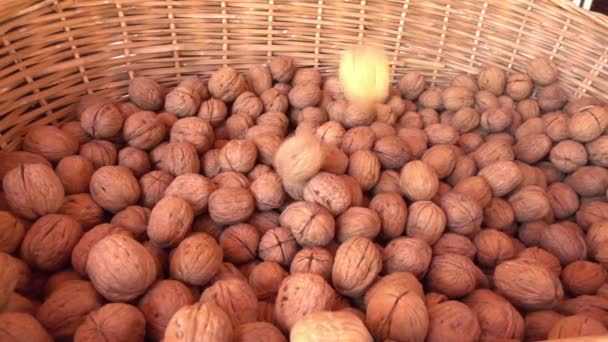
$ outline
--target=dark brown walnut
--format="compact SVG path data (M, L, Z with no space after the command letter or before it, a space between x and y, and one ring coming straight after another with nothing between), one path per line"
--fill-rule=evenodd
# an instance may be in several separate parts
M507 77L506 90L506 94L516 101L520 101L525 99L529 97L532 93L534 84L532 79L528 74L518 72L514 72Z
M576 214L576 222L583 228L587 229L593 224L602 221L608 220L608 203L601 201L592 200L590 201L584 201L581 205L579 209Z
M249 323L242 324L234 328L234 341L243 342L267 341L270 342L288 342L285 337L277 327L267 322L251 322Z
M274 317L278 326L285 332L289 332L300 319L307 315L317 312L331 309L336 295L334 290L321 276L310 273L298 273L289 276L283 280L278 290L274 313Z
M173 176L163 171L152 171L145 174L140 178L139 182L141 190L141 201L144 207L153 208L160 199L164 197L166 190L175 178Z
M168 173L173 176L177 176L188 173L198 173L200 170L200 161L195 146L186 142L171 142L163 145L159 145L156 149L151 152L151 161L155 168Z
M149 156L145 151L132 147L127 147L120 150L118 154L118 165L128 167L132 171L134 175L138 178L150 171L151 167L151 164Z
M287 83L291 81L294 76L296 69L295 64L293 58L286 56L276 56L271 59L269 66L270 71L274 80L278 82Z
M402 341L423 341L427 334L429 323L429 318L423 297L405 286L387 282L375 285L373 294L366 298L367 305L366 316L366 324L376 340L392 339Z
M49 295L39 308L36 315L38 320L54 338L58 339L71 337L75 332L79 325L84 321L88 314L102 306L102 299L92 286L90 282L82 280L72 280L65 283Z
M404 75L399 81L398 86L402 96L406 99L411 100L416 100L424 90L425 86L425 80L423 76L415 72L409 72Z
M429 143L432 145L447 144L453 144L457 141L459 136L457 131L451 126L444 124L437 124L427 125L424 130L424 133L427 135Z
M575 214L579 207L579 199L575 191L567 184L559 182L555 182L548 187L546 191L547 196L551 205L552 210L556 218L561 219L565 219L570 216Z
M474 106L475 101L474 97L474 93L471 89L463 87L453 86L447 88L443 90L442 95L442 101L445 108L450 111L457 111L462 108Z
M493 268L504 261L512 259L516 256L515 246L508 235L495 229L487 228L482 230L474 237L473 241L477 250L476 259L479 265L486 268Z
M216 190L216 185L206 177L197 174L189 173L178 176L172 180L164 193L165 196L171 196L183 199L192 207L195 215L198 215L202 213L207 209L209 198L212 192Z
M421 93L418 99L418 104L423 108L427 108L437 110L441 109L443 105L442 100L442 89L438 87L431 87Z
M481 90L476 93L475 98L476 103L475 108L481 113L482 113L489 109L499 107L499 104L497 96L488 90Z
M14 252L21 243L23 239L25 232L24 226L20 220L16 218L13 214L7 211L0 211L0 252L6 253L10 253Z
M501 197L507 194L517 187L523 181L523 176L521 171L517 164L511 161L497 161L481 169L478 174L485 179L492 189L494 196Z
M13 312L7 312L3 313L0 313L0 339L8 341L19 342L39 341L40 342L52 342L53 338L49 334L36 318L32 317L29 313Z
M601 286L605 283L607 276L606 272L600 264L584 260L579 260L571 263L563 269L561 276L562 283L567 291L573 295L592 295L596 293Z
M433 342L454 341L466 341L471 342L476 341L480 338L481 330L480 325L476 313L464 304L457 301L445 301L429 308L429 323L428 334L425 341ZM458 329L454 329L457 325Z
M264 91L260 96L260 98L264 104L264 110L267 112L286 112L289 106L289 100L287 94L283 94L273 87Z
M153 79L146 77L137 77L132 79L129 83L128 89L129 99L138 106L145 110L154 111L160 110L164 101L164 89Z
M170 271L171 277L193 286L201 286L207 284L215 275L218 271L222 263L223 253L222 249L211 235L204 233L195 233L185 238L177 247L170 260Z
M130 169L120 166L105 166L96 170L91 179L90 186L91 197L103 208L111 212L115 213L124 209L128 206L134 204L139 200L141 192L140 186Z
M462 301L476 313L481 329L481 340L509 339L522 340L524 336L524 321L522 316L512 304L500 295L486 289L478 289L473 292Z
M146 321L142 313L135 307L131 305L122 303L111 303L105 305L98 309L91 312L77 329L74 335L74 341L87 341L99 339L121 341L144 341Z
M182 241L191 229L194 215L193 209L187 201L181 198L166 195L153 207L148 221L147 234L151 241L160 247L174 247Z
M384 237L391 239L396 237L402 235L405 229L408 216L408 210L405 202L401 196L397 193L381 193L374 196L370 201L369 208L377 213L380 219L381 225L380 235Z
M248 277L248 281L255 294L259 300L274 301L280 285L283 280L289 276L289 273L282 268L278 263L272 262L262 262L253 267Z
M184 306L175 313L168 324L162 340L168 342L193 342L198 341L202 335L210 341L225 342L233 342L233 328L231 320L227 313L217 305L213 303L195 303L195 304Z
M38 154L53 162L59 161L63 158L77 153L79 143L77 139L60 129L53 126L39 126L29 130L25 136L22 145L23 151Z
M243 264L251 261L255 259L257 255L258 246L260 241L260 235L258 231L254 226L247 224L238 224L227 227L221 234L218 242L223 251L224 259L237 265Z
M269 230L264 233L261 238L258 249L258 255L262 260L276 262L282 265L286 266L290 264L298 249L298 246L294 237L294 236L288 228L278 227Z
M208 84L210 94L214 97L226 102L233 102L240 94L246 90L247 86L245 77L232 67L224 66L213 73L210 78Z
M383 268L385 273L404 272L409 272L421 279L426 273L431 262L432 252L430 245L423 240L418 238L406 237L402 237L391 240L383 250Z
M114 225L120 226L124 228L135 236L138 237L145 233L147 229L148 222L151 210L147 208L139 206L130 206L115 214L112 218L111 223Z
M398 130L397 134L400 138L404 140L409 149L412 154L412 158L420 158L426 150L428 146L428 138L425 132L419 129L412 129L402 128Z
M238 113L247 115L254 119L264 112L264 104L261 99L252 92L248 91L245 91L238 96L235 100L231 108L231 112L234 114Z
M483 226L495 228L501 231L509 232L515 221L515 214L510 204L506 201L500 198L494 197L484 209Z
M213 220L220 224L232 224L245 221L251 216L255 209L255 199L249 190L241 188L229 187L221 187L212 193L209 198L208 209L210 215Z
M471 259L465 256L458 254L446 253L448 254L437 255L433 257L426 278L429 289L444 294L450 298L458 298L467 295L477 288L481 282L483 275L480 269L475 265Z
M581 196L603 196L608 185L608 171L606 168L595 166L582 166L565 179L565 183L571 186L576 193Z
M608 126L608 109L603 106L589 106L591 107L586 107L571 115L568 125L568 133L569 137L577 141L585 143L592 141L600 136L605 131Z
M588 247L590 257L603 265L608 264L608 244L607 246L608 238L608 221L604 220L592 224L588 229L586 237L586 243Z
M509 203L513 209L516 219L520 222L527 222L539 220L546 216L551 210L551 204L548 197L542 188L537 186L525 186L509 197Z
M80 148L80 155L85 158L92 162L96 170L104 166L116 165L118 152L117 151L116 145L109 141L105 140L93 140L89 142L84 144Z
M478 85L481 90L486 90L497 96L502 95L505 89L506 83L506 77L505 72L501 69L497 67L490 66L485 68L479 73L478 78Z
M120 132L123 125L124 119L119 109L113 103L104 101L90 105L82 113L80 117L81 128L90 136L97 139L109 139L117 136Z
M608 332L605 326L598 320L582 315L575 315L573 316L565 317L557 321L550 330L547 336L548 339L561 339L574 338L586 336L599 336L607 334Z
M564 294L563 289L558 277L548 269L538 262L525 258L518 258L518 259L502 262L496 268L494 274L494 284L499 292L516 305L526 310L537 310L550 309L563 299Z
M102 223L104 220L104 211L93 199L88 193L80 193L66 196L63 204L59 210L58 213L70 216L71 217L80 223L83 229L87 230L98 224Z
M557 257L560 261L562 265L566 265L574 261L586 259L587 251L587 247L584 238L581 234L565 225L561 224L553 224L542 230L540 235L539 244L541 247Z
M165 125L154 112L146 111L140 111L131 115L126 119L122 130L125 141L131 146L139 149L148 150L153 148L163 141L167 133L167 129Z
M473 157L479 169L482 169L496 162L501 161L511 161L515 159L515 155L512 148L511 144L505 142L497 139L498 140L491 140L487 141L479 146L472 154Z
M233 326L256 321L258 312L257 305L258 301L254 292L247 282L236 279L219 280L202 292L200 303L213 303L217 305L227 313L232 322Z
M170 134L170 142L184 142L192 144L198 153L203 153L212 148L215 138L213 128L210 123L197 117L189 117L178 120L172 127Z
M445 230L447 220L445 214L441 208L433 202L427 201L417 201L409 206L406 229L406 235L423 239L429 244L433 244L438 240Z
M4 195L12 212L24 218L32 220L47 214L57 212L63 203L64 197L64 191L61 181L49 166L42 164L22 164L7 173L4 177L2 184Z
M223 171L231 171L245 173L249 172L255 165L257 157L257 149L255 144L248 140L230 140L225 146L220 149L219 156L219 164Z
M210 123L213 127L217 127L221 125L226 119L228 115L228 110L226 104L221 100L217 98L214 97L202 102L199 109L197 114L198 118L202 119Z
M327 281L331 280L331 275L334 259L333 255L326 249L315 247L310 248L304 248L295 255L290 266L290 274L303 273L313 273L322 276Z
M536 341L537 340L546 340L549 332L554 324L562 318L565 317L560 314L554 311L548 310L541 310L528 313L525 317L525 334L526 340Z
M564 140L555 145L550 152L550 159L552 163L559 171L569 173L587 164L588 158L584 145L572 140Z
M247 78L252 89L259 97L265 90L272 88L272 75L268 66L264 65L256 65L258 66L253 66L248 69L248 74Z
M349 297L355 298L361 296L368 289L380 272L382 267L382 254L371 240L361 237L353 237L340 245L336 251L332 273L332 282L337 292Z
M422 161L409 161L402 169L400 176L400 182L401 190L407 198L414 201L425 200L429 200L436 194L439 183L438 176L432 167L428 164Z
M374 152L367 150L361 150L353 153L350 157L348 169L348 174L357 180L363 190L366 191L372 189L377 182L381 171L381 165L380 161Z
M372 240L381 233L381 220L378 214L374 210L362 207L352 206L336 218L336 240L339 242L343 242L355 236L364 237Z
M85 157L75 155L64 158L60 160L55 169L55 173L60 179L66 194L74 194L88 192L90 179L95 169L93 163Z
M247 222L255 227L259 230L261 234L265 233L268 230L280 226L280 213L273 211L266 211L264 212L255 212Z
M333 217L329 211L323 207L317 204L308 202L301 201L292 203L283 210L280 217L280 226L289 229L298 243L303 246L308 247L325 246L335 237L335 222Z
M518 141L513 147L514 152L517 159L529 164L532 164L543 159L549 152L552 146L552 141L546 134L528 134Z
M553 83L542 88L537 94L538 98L538 103L541 109L546 112L550 112L558 110L562 108L566 104L568 100L568 96L566 92L558 83Z
M463 179L458 182L454 186L452 190L456 192L464 194L475 200L479 205L483 208L487 207L492 199L492 190L487 182L483 177L477 176L472 176Z
M72 250L82 236L83 232L80 223L69 216L56 214L48 214L38 219L28 230L21 245L20 252L21 258L31 266L42 270L51 271L55 271L60 269L68 263Z
M513 119L512 111L510 110L498 107L493 107L488 109L483 112L480 118L480 127L487 131L491 133L495 133L502 132L506 130L512 125Z
M351 154L359 150L371 150L373 147L376 140L376 136L374 132L369 127L365 126L358 126L350 129L344 134L341 145L342 150L347 154Z
M129 301L143 294L157 278L157 266L153 257L143 245L124 234L110 234L94 244L89 253L86 265L86 271L95 289L109 301Z
M347 184L343 179L336 175L324 172L320 172L305 184L303 191L303 197L306 201L318 204L326 208L334 215L338 215L345 211L351 204L352 198L350 190Z
M464 235L471 235L479 231L483 217L483 212L481 206L471 196L461 193L453 191L450 191L441 197L440 204L446 215L447 221L447 228L453 232Z

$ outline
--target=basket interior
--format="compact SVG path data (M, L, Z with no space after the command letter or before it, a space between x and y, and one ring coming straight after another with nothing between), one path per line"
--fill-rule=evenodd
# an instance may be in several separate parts
M444 85L455 75L461 73L475 74L483 65L495 65L507 70L525 70L525 62L533 56L546 55L555 61L561 71L560 82L573 98L588 94L608 101L608 21L605 16L581 10L566 0L466 1L444 0L427 1L405 0L330 0L296 1L277 0L221 1L47 0L10 0L0 12L0 33L3 39L0 56L0 150L12 150L19 146L21 135L32 125L55 124L71 119L79 97L88 93L100 93L112 98L124 97L129 79L135 76L150 76L169 86L185 75L210 73L222 65L230 65L242 70L253 64L265 63L274 55L294 56L300 66L316 67L326 75L334 73L341 51L355 45L371 45L383 48L390 59L392 82L398 80L405 72L415 70L427 76L430 85Z

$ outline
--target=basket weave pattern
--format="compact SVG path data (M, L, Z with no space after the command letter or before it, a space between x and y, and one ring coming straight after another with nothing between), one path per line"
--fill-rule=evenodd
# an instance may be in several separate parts
M415 70L427 76L432 85L445 85L450 78L459 73L475 74L483 65L495 65L507 70L525 70L526 59L542 54L553 58L561 71L560 82L574 98L586 94L608 100L608 17L583 11L566 0L476 0L320 0L298 1L274 0L222 1L200 0L159 1L125 0L10 0L0 8L0 33L2 40L0 55L0 150L11 150L17 147L25 130L32 125L57 124L71 118L78 98L86 93L98 93L114 98L124 96L129 79L137 75L153 77L170 86L187 74L208 74L221 65L230 65L242 70L253 64L266 63L273 55L295 56L299 66L315 66L325 74L334 74L340 52L353 45L364 44L383 48L390 58L392 81L398 80L405 72Z

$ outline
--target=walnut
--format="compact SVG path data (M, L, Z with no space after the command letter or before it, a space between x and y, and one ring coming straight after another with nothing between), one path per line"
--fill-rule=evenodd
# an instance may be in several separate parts
M171 130L170 139L171 142L184 142L192 144L196 149L197 153L203 153L210 149L215 139L213 128L208 122L197 117L190 117L178 120L173 126Z
M318 204L326 208L334 215L338 215L345 211L351 204L352 196L348 185L343 179L336 175L324 172L320 172L305 184L303 191L303 196L306 201Z
M116 165L117 161L117 152L116 145L109 141L103 140L93 140L89 142L84 144L80 148L80 155L85 158L92 162L93 166L97 169L106 166Z
M80 117L81 128L89 135L97 139L108 139L116 136L120 132L123 125L124 119L119 109L112 103L104 101L90 105L82 113Z
M536 135L541 134L545 132L545 124L542 118L538 117L534 117L527 120L520 125L515 131L515 137L518 142L522 141L526 136L531 134Z
M332 281L336 291L344 295L355 298L361 296L372 283L380 272L382 267L382 255L371 240L361 237L353 237L340 245L335 255L334 263L332 271Z
M588 153L589 161L595 165L604 167L608 167L608 153L605 151L608 151L608 136L603 135L596 139L586 144L585 146Z
M515 72L510 74L507 80L506 87L506 94L514 100L519 101L524 100L529 97L532 93L534 85L532 79L529 75L519 72Z
M441 197L440 204L446 215L447 221L447 226L450 231L464 235L469 235L473 234L479 230L481 225L483 212L481 207L475 199L468 195L454 191L450 191Z
M285 208L281 214L280 219L281 226L290 229L297 242L303 246L325 246L333 239L335 232L335 223L331 214L324 208L315 203L303 202L294 202Z
M479 169L483 169L483 168L492 164L499 161L510 161L514 160L515 156L511 145L503 141L497 139L488 141L480 145L472 154Z
M562 265L566 265L576 260L583 260L587 254L587 246L585 245L585 241L582 235L562 224L553 224L542 230L540 236L539 243L541 247L557 257L560 261Z
M428 201L416 201L409 207L407 220L406 233L407 236L420 238L433 245L440 237L444 231L447 219L443 211L435 203Z
M287 94L283 94L273 87L264 91L260 96L260 98L264 104L264 110L267 112L286 112L289 106L289 100Z
M299 321L305 316L319 311L330 310L333 304L335 296L335 291L321 276L310 273L296 273L284 279L279 287L277 295L277 300L274 313L277 324L283 331L290 331L298 321Z
M435 255L432 260L426 278L429 289L444 294L450 298L456 298L464 296L472 292L481 283L482 272L470 259L463 255L447 253L449 254Z
M568 125L568 136L573 139L580 142L589 142L599 137L605 131L608 126L608 108L601 106L589 106L591 107L586 107L571 115Z
M223 172L212 178L212 182L216 185L217 188L234 187L246 189L250 188L251 183L247 177L244 174L230 171L226 172Z
M600 264L584 260L579 260L571 263L564 268L561 276L562 282L567 291L575 296L582 295L592 295L596 293L601 286L605 283L607 276L606 272Z
M556 81L558 76L558 70L553 61L553 60L545 56L538 56L528 62L527 69L527 73L532 79L536 83L540 85L547 85Z
M210 215L213 220L220 224L232 224L242 222L247 220L255 210L255 199L249 190L241 188L225 187L224 188L220 188L212 193L209 198L208 209Z
M257 152L256 145L252 142L248 140L230 140L225 146L220 149L219 156L219 163L221 168L225 171L231 171L245 173L249 172L255 165L257 157Z
M548 310L537 311L528 313L525 318L525 335L527 340L543 340L547 339L548 334L554 324L565 316L563 316L554 311Z
M110 303L90 313L76 331L74 337L74 341L94 340L98 338L107 339L113 339L119 341L143 341L145 333L145 319L141 312L134 306L122 303Z
M145 151L132 147L126 147L119 151L118 156L118 165L128 167L134 174L138 178L151 170L151 164L149 156Z
M140 187L136 179L128 168L120 166L104 166L95 171L91 179L90 186L91 197L103 208L114 213L124 209L128 206L136 203L140 197L141 191Z
M480 115L476 109L468 107L465 107L458 110L454 113L450 115L448 120L448 124L455 128L459 133L464 133L469 132L477 128L480 123Z
M321 75L318 69L310 68L300 68L302 69L297 69L292 80L292 85L295 86L302 84L311 83L321 87Z
M144 175L143 175L139 181L141 189L142 195L141 193L142 201L143 205L148 208L152 208L163 197L167 188L171 184L174 179L174 177L167 173L162 171L152 171Z
M214 97L226 102L233 102L241 93L245 91L247 86L245 77L232 67L224 66L213 73L210 78L208 84L210 94Z
M321 170L325 171L339 175L346 173L348 167L349 161L349 157L340 149L334 145L322 143L322 149L324 158Z
M215 184L207 178L198 174L188 173L179 176L172 180L164 192L165 196L174 196L186 200L193 210L195 215L201 214L207 209L209 198L212 192L216 190Z
M167 130L170 130L173 125L178 119L175 115L167 113L168 112L162 112L157 115L157 116L160 121L164 124Z
M222 263L223 254L222 250L213 237L205 233L195 233L185 238L177 247L170 260L170 271L171 277L184 282L184 283L196 286L201 286L207 284L215 275L218 271ZM195 261L200 260L200 262Z
M164 100L164 89L153 79L146 77L136 77L130 80L128 88L129 99L144 110L157 111L162 107Z
M288 96L290 104L294 107L298 109L302 109L306 107L317 106L321 99L321 91L318 85L307 83L294 86L289 92Z
M510 237L506 234L495 229L488 228L482 230L475 236L473 240L477 250L477 254L476 257L479 265L488 268L493 268L498 264L504 261L514 258L516 254L515 247Z
M221 170L219 164L219 149L211 149L203 154L200 159L200 165L202 165L202 173L207 177L211 178L217 175Z
M373 194L377 194L385 192L394 192L399 193L401 192L399 182L399 177L400 177L399 173L394 170L385 170L381 172L381 173L378 181L376 185L373 190Z
M174 114L179 117L186 117L194 115L198 110L202 99L202 93L208 97L207 85L203 81L203 80L196 76L191 76L185 78L172 90L165 96L165 108L169 113Z
M200 161L195 146L187 142L171 142L164 145L159 145L151 154L151 160L154 166L158 169L166 172L174 176L178 176L187 173L198 173L200 169Z
M524 335L524 321L520 313L505 299L501 296L487 289L479 289L474 291L462 301L476 313L481 329L481 340L487 339L489 340L496 339L509 339L522 340Z
M360 126L358 127L354 127L350 129L344 134L341 145L342 150L347 154L351 154L357 151L362 150L371 150L373 147L376 140L376 136L374 132L369 127L365 126Z
M339 311L321 311L312 313L297 321L290 333L290 339L293 341L315 341L319 339L325 339L338 340L342 339L350 341L364 341L368 342L373 340L371 335L361 318L354 313L344 310Z
M94 244L89 253L86 264L86 271L97 291L110 301L129 301L143 294L157 277L157 267L153 257L146 248L131 238L123 234L110 234Z
M369 208L377 213L381 221L381 230L380 232L383 237L391 239L402 235L405 229L408 216L408 210L405 202L401 196L397 193L386 192L388 193L380 193L374 196L370 201Z
M415 160L409 162L402 168L400 176L400 184L401 190L408 199L415 201L431 199L436 193L438 189L439 181L437 174L430 165L422 161Z
M380 233L381 227L381 221L379 215L373 210L362 207L351 207L337 217L336 224L336 238L338 242L343 242L355 236L361 236L369 239L373 239Z
M581 196L603 196L608 185L608 171L606 168L595 166L582 166L565 179L565 183L571 186L574 191Z
M536 118L540 116L540 108L537 101L533 99L529 98L518 102L516 106L516 111L520 114L523 121L526 121L532 118Z
M226 262L223 262L218 271L214 277L211 281L211 284L221 280L232 279L236 279L247 282L248 281L244 274L234 264ZM248 265L250 264L245 264Z
M144 207L138 206L130 206L115 214L110 222L114 225L120 226L124 228L130 232L135 236L140 236L146 232L150 213L150 209Z
M190 230L193 220L194 215L193 210L188 201L181 198L166 195L154 206L150 214L147 230L147 234L151 240L159 247L174 247L182 241Z
M497 96L488 90L481 90L476 93L475 98L476 103L475 108L481 113L485 112L485 111L490 109L499 107L499 104Z
M256 321L258 312L257 305L258 302L255 293L248 283L237 279L219 280L202 292L200 303L213 303L217 305L227 313L232 322L233 326L237 326L241 324Z
M334 259L333 255L327 250L322 248L315 247L311 248L304 248L295 255L290 266L290 274L303 273L312 273L320 275L327 281L331 280L331 275Z
M143 111L143 109L131 102L121 102L116 104L117 107L125 119L129 117L131 115L137 112Z
M258 117L256 120L256 125L266 125L276 127L282 132L282 136L286 134L289 124L289 120L285 114L281 112L266 112Z
M430 245L423 240L418 238L406 237L402 237L391 240L385 247L383 253L384 273L405 272L409 272L421 279L426 273L431 262L432 252Z
M553 164L559 171L568 173L574 171L580 167L587 164L588 158L584 145L572 140L564 140L555 145L550 152L550 159Z
M286 56L278 56L272 58L270 62L269 67L273 79L278 82L287 83L291 81L296 71L293 58Z
M248 69L248 80L254 92L259 96L266 90L272 88L272 75L268 66L262 65L257 66L253 66Z
M242 324L234 328L234 341L243 342L267 341L270 342L287 342L286 339L277 327L267 322L251 322L249 323Z
M442 95L442 101L445 109L452 111L457 111L462 108L469 107L473 106L475 102L474 97L474 92L468 88L455 86L451 86L443 90Z
M320 142L316 137L308 135L301 135L285 140L276 152L274 162L274 166L277 173L282 178L284 182L293 183L298 183L306 181L316 174L320 170L323 160L323 154Z
M278 263L265 261L254 266L249 275L248 280L258 299L261 300L269 300L274 301L280 285L283 280L289 276L289 273L284 270Z
M427 334L429 323L429 319L427 310L423 296L420 295L407 286L390 282L379 283L373 286L373 294L369 292L365 299L367 304L366 317L366 323L376 340L391 339L400 340L422 341ZM401 321L404 324L393 324Z
M249 91L245 91L238 96L235 100L230 111L234 114L238 113L250 116L254 121L264 111L265 107L263 101L253 93Z
M430 342L451 340L466 341L477 341L481 333L480 325L476 313L464 304L457 301L445 301L429 308L429 324L428 333L426 340ZM460 329L453 329L456 325Z
M16 151L6 152L2 151L4 152L0 152L0 182L8 172L16 168L22 164L42 164L49 167L52 167L51 163L44 157L38 154L29 152L21 151Z
M53 126L39 126L29 130L25 136L23 142L22 147L24 151L38 154L53 162L59 161L63 158L77 153L79 143L77 139L60 129Z
M440 123L440 120L439 115L435 109L429 108L423 108L418 111L421 117L421 118L425 128L431 125ZM415 110L415 105L411 110Z
M400 169L410 158L410 152L402 139L397 136L393 135L380 138L375 142L373 149L383 168L390 169Z
M380 174L381 168L380 162L377 156L373 152L366 150L360 150L353 153L350 158L348 173L358 181L364 191L371 190L377 182Z
M89 229L98 224L102 223L104 220L104 211L93 199L88 193L80 193L66 196L63 204L58 213L70 216L80 223L85 230Z
M74 155L61 159L57 165L55 172L61 181L66 194L75 194L88 192L90 179L95 169L93 163L85 157Z
M41 342L50 342L54 341L38 320L33 317L28 313L7 312L5 313L0 313L0 339L9 341L20 342L38 341Z
M491 66L487 67L480 72L478 76L478 85L481 90L486 90L497 96L502 95L505 89L506 83L506 77L505 73L501 68Z
M387 104L376 104L374 108L377 122L385 123L390 125L394 125L396 123L397 119L397 114L393 111L391 106Z
M409 72L404 75L400 80L398 84L400 90L403 97L409 100L416 100L424 90L425 86L425 77L415 72Z
M543 159L549 152L552 146L552 141L546 134L528 134L520 140L512 147L517 158L517 159L529 164L537 162Z
M201 336L205 336L205 338L211 341L224 342L233 342L233 329L231 320L224 310L214 303L194 303L196 304L184 306L174 314L169 322L165 331L163 341L170 342L194 342L199 340Z
M223 123L226 119L228 115L228 110L226 104L221 100L213 97L202 102L198 111L197 116L202 119L210 123L212 126L217 127Z
M608 258L606 257L608 250L606 246L606 242L608 241L608 236L607 232L608 222L604 220L593 223L589 228L586 237L586 241L589 251L589 256L604 265L608 264Z
M370 109L364 108L354 103L349 103L345 108L343 113L339 121L347 128L352 128L358 126L368 126L376 120L376 115L374 111Z
M0 211L0 252L6 253L10 253L14 252L21 243L24 237L25 233L25 229L21 221L18 219L11 213L7 211Z
M167 130L165 125L154 112L146 111L140 111L129 116L125 121L123 129L123 137L130 146L145 150L151 149L157 146L165 137Z
M479 86L478 88L477 82L472 76L465 74L460 74L452 78L450 85L453 87L462 87L467 88L474 92L480 91L479 90Z
M509 202L513 209L517 220L521 222L526 222L539 220L546 216L551 211L551 204L544 190L537 186L525 186L519 190L509 198Z
M483 138L479 134L475 133L465 133L460 135L459 140L455 144L462 149L464 153L470 153L475 151L479 147L483 144Z
M428 141L431 145L448 144L453 144L457 141L459 136L457 131L451 126L444 124L434 124L426 126L424 133L428 136Z
M411 153L412 158L420 158L427 149L428 142L428 138L425 132L419 129L414 129L400 128L397 133L398 136L405 141L406 145Z
M551 205L552 210L556 218L563 219L575 214L579 207L579 200L575 191L567 184L559 182L555 182L547 188L546 193L547 196Z
M481 169L478 174L485 179L492 189L494 196L501 197L507 194L517 187L523 181L523 176L521 171L517 164L511 161L497 161Z
M493 107L488 109L483 112L480 118L480 127L487 131L491 133L495 133L504 131L508 129L511 125L513 121L512 111L497 107Z
M290 230L286 228L278 227L276 228L270 229L264 233L260 240L258 253L260 258L265 261L273 261L285 266L290 264L297 251L298 247L294 237Z
M596 336L608 334L608 331L604 325L600 321L581 315L575 315L573 316L565 317L557 321L550 330L547 336L548 339L560 339L575 338L583 336Z
M30 227L25 236L21 245L21 258L29 264L43 270L54 271L61 269L68 261L74 247L83 234L81 225L74 219L66 215L52 214L48 214L40 218Z
M332 101L327 104L325 108L328 114L329 120L338 122L342 122L345 116L346 111L349 105L348 101L344 99L340 99L338 100ZM355 111L358 107L354 107Z
M546 112L550 112L558 110L562 108L566 104L568 100L568 96L564 89L557 83L553 83L542 88L537 94L538 98L538 103L541 109Z
M254 226L247 224L237 224L228 227L223 231L219 239L219 243L223 251L224 258L228 261L237 265L249 262L256 258L258 247L260 240L260 235L258 231Z

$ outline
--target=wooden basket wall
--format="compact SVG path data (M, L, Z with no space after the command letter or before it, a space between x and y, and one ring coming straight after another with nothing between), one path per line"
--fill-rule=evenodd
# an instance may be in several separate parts
M373 45L383 48L389 56L393 82L410 69L422 72L432 84L444 85L454 74L466 73L476 74L483 65L496 65L506 70L525 70L525 61L542 53L553 58L561 71L560 82L574 98L586 94L608 100L608 17L578 9L568 0L321 0L299 1L275 0L223 1L199 0L4 0L0 8L0 34L3 38L0 53L0 150L16 149L25 130L32 125L56 124L71 118L77 98L88 93L100 93L113 98L124 96L129 79L137 75L151 76L166 84L172 84L185 75L210 73L221 65L231 65L240 69L266 62L274 55L293 55L300 66L315 66L327 74L334 73L341 50L357 44Z

